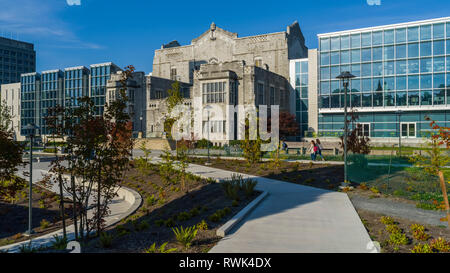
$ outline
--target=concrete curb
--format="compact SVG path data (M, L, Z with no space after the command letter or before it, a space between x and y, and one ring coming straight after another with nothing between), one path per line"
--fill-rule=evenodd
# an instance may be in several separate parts
M120 198L127 202L130 202L132 205L123 213L118 216L113 218L107 219L105 228L111 226L119 222L133 213L141 206L143 199L139 193L131 189L125 187L121 187L117 192ZM53 242L53 237L56 236L62 237L62 229L49 233L33 239L31 241L31 247L36 248L48 246L51 246ZM22 245L30 245L30 240L25 240L27 241L23 241L0 247L0 251L6 251L9 253L15 253L19 252ZM67 238L69 242L75 239L74 228L73 224L67 227Z
M269 191L264 191L255 199L245 207L228 221L223 225L216 231L216 235L220 237L224 237L229 233L231 229L235 226L246 216L263 200L269 195Z

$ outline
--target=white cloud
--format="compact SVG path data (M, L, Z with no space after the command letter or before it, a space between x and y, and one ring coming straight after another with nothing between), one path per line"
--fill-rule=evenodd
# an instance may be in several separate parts
M64 1L58 0L48 0L44 1L28 0L0 0L0 35L3 33L6 37L11 33L14 38L19 36L19 39L24 36L31 42L44 42L49 44L53 47L64 48L91 49L99 49L103 47L93 43L82 41L73 30L73 28L61 18L57 15L71 3L74 5L81 4L81 0L68 0Z
M77 5L77 6L81 5L81 0L66 0L68 5L73 6L73 5Z

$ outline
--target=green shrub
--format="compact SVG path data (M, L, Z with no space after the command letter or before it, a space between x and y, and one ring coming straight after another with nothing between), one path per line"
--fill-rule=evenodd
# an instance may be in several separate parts
M52 243L52 247L57 250L65 250L67 247L67 242L68 244L67 237L62 237L55 235L53 236L54 240Z
M45 229L49 227L50 226L50 222L45 219L42 219L40 223L40 227L43 229Z
M395 224L389 224L388 226L387 224L385 228L388 233L401 233L401 229Z
M149 248L145 250L145 253L171 253L177 251L177 248L165 249L165 248L168 243L169 242L165 242L158 248L156 247L156 243L153 243Z
M138 231L142 231L148 229L150 226L148 222L144 220L136 224L135 225L135 230Z
M232 202L232 206L235 207L239 206L239 202L237 200L233 200Z
M440 252L450 252L450 243L445 240L444 238L440 237L436 239L433 239L430 243L430 247L431 247L436 250Z
M28 244L22 244L19 248L19 252L22 253L36 253L37 251L37 249L33 247L32 246L32 241L30 240Z
M191 217L189 213L185 212L182 212L178 214L177 219L179 221L186 221L190 219Z
M252 196L254 192L254 190L257 184L257 181L253 179L247 179L241 183L241 188L243 189L246 196L248 198Z
M429 244L419 244L417 245L415 245L413 249L410 251L413 253L433 253L433 251Z
M104 248L108 248L112 246L113 236L105 232L101 232L103 233L100 233L100 246Z
M205 220L202 220L201 222L197 224L197 229L202 230L208 230L208 226Z
M390 225L394 224L394 219L388 216L382 216L380 221L382 221L380 222L386 225Z
M181 225L180 229L176 228L172 228L173 231L178 242L182 244L185 248L189 248L191 245L197 234L198 230L195 226L189 227L185 229Z
M214 222L219 222L221 219L222 218L220 214L216 213L213 214L208 217L208 219L209 221Z
M423 241L427 241L430 237L425 231L425 227L421 225L417 224L414 224L410 227L413 234L413 237L417 240Z
M165 224L165 221L162 219L158 219L160 220L155 220L154 224L159 227L160 227Z
M167 227L174 227L176 224L175 220L172 218L170 218L168 219L164 222L164 225Z
M152 196L148 196L146 199L146 204L149 208L150 207L156 204L157 202L157 198L156 200L154 193Z
M394 245L406 245L410 242L404 233L396 232L395 233L391 233L390 237L389 242Z
M225 196L231 200L238 200L239 198L238 192L240 188L240 180L239 182L232 180L228 180L221 183L222 187L225 193Z

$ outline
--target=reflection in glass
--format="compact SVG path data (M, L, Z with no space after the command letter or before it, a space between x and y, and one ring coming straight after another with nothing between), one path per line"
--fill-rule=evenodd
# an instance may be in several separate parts
M331 50L339 50L340 48L340 37L332 37L331 40Z
M395 90L395 78L393 77L385 77L384 80L384 90L387 91Z
M369 48L365 49L362 49L362 62L370 62L371 60L371 49Z
M419 59L412 59L408 60L408 73L410 74L419 73L420 68L419 63Z
M332 95L331 98L331 108L340 108L340 96L338 95Z
M408 90L414 90L419 89L419 76L408 76Z
M321 65L329 65L330 59L329 53L323 53L319 54L321 55Z
M445 58L443 57L437 57L433 58L433 66L434 72L441 72L445 71Z
M406 74L406 69L407 71L406 65L406 61L396 61L396 74Z
M372 76L371 65L371 63L365 63L367 64L362 64L362 75L363 77Z
M320 84L320 93L323 94L329 94L330 92L330 82L328 81L322 81Z
M383 82L382 78L373 78L373 86L376 92L377 91L383 91Z
M376 61L381 61L383 57L383 54L382 47L374 47L373 50L373 60Z
M394 43L394 30L385 30L384 33L384 44L390 44Z
M339 52L332 52L330 56L331 56L330 60L331 59L330 63L333 65L334 64L339 64Z
M355 64L351 66L351 72L354 76L359 77L361 76L361 65L359 64Z
M436 39L444 38L445 36L445 24L443 23L439 23L441 24L434 24L433 27L433 38Z
M373 32L372 35L372 44L375 45L381 45L382 43L382 33L383 35L382 31L376 31L378 32Z
M421 105L432 105L432 92L430 90L420 91L421 101Z
M413 44L408 44L408 57L411 58L419 57L419 44L417 43L411 43Z
M330 47L330 42L329 38L324 38L320 39L320 50L323 51L329 51Z
M360 34L354 34L352 35L351 36L351 46L352 48L356 48L360 47L361 41L360 42L361 37L360 39Z
M422 57L427 56L431 56L431 42L422 42L420 45L420 53Z
M397 45L396 48L396 58L398 59L402 58L406 58L406 45Z
M361 43L362 47L369 46L371 46L371 33L362 33L361 38Z
M433 44L433 55L441 55L445 54L445 41L443 40L439 41L434 41Z
M442 90L435 90L433 93L433 105L440 105L445 104L445 91L444 89Z
M395 106L395 93L386 93L384 97L384 105L387 106Z
M430 58L424 58L420 60L420 69L421 73L432 72L432 59Z
M382 76L383 74L383 66L382 62L376 62L374 63L373 64L373 76Z
M384 48L384 60L389 60L394 59L394 47L392 46L387 46L385 47Z
M345 50L347 51L341 51L341 63L349 63L350 61L350 55L349 51Z
M396 64L392 61L388 61L390 62L385 62L384 65L384 75L394 75L394 64Z
M419 28L417 27L408 27L408 41L411 42L418 41L419 32Z
M351 92L360 92L361 88L361 81L358 79L352 79L351 82Z
M383 93L379 92L375 92L374 94L373 92L373 106L375 107L379 107L383 106Z
M351 97L351 107L361 107L361 95L359 94L352 94Z
M431 74L429 75L421 75L420 78L420 87L421 89L425 89L432 88L432 78Z
M368 92L372 91L372 80L370 79L363 79L362 82L362 91L364 92Z
M321 75L321 79L330 79L330 68L328 67L323 67L320 69Z
M340 81L331 81L331 86L330 84L331 92L332 93L340 93L341 90Z
M401 43L406 42L406 29L404 28L400 28L402 29L396 29L395 32L396 43Z
M361 53L360 49L355 49L351 51L351 59L352 63L359 63L361 60Z
M406 106L407 104L407 93L405 92L397 92L396 95L396 100L397 106Z
M426 26L421 26L420 29L420 36L422 41L425 40L430 40L431 38L431 25L424 25Z
M403 77L396 77L396 90L406 90L406 77L402 76Z
M330 100L329 96L321 96L320 103L321 108L329 108L330 106Z
M434 89L444 89L445 87L445 74L443 73L439 73L441 74L434 74L433 77L433 85Z
M350 39L348 35L344 36L341 36L341 49L349 49L350 47Z
M372 105L372 93L363 93L362 96L362 106L365 107L371 107Z

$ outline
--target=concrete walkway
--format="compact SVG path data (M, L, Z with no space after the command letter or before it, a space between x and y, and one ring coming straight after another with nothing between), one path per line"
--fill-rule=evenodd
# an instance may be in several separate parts
M233 229L230 234L220 241L216 246L211 249L210 253L300 253L329 253L350 252L357 253L374 251L367 248L371 240L352 204L346 194L319 189L260 177L241 174L245 177L252 177L258 181L257 190L268 191L270 195ZM227 179L231 177L232 172L198 165L190 165L188 171L201 176L216 179Z
M121 187L118 192L118 196L113 199L109 207L111 212L105 219L105 227L110 226L115 224L124 218L136 211L142 202L142 198L139 193L131 189ZM51 246L54 240L54 236L62 237L63 233L62 229L51 233L49 233L31 240L31 246L35 248ZM39 163L33 163L33 183L40 182L49 169L49 162L41 162ZM0 247L0 251L7 251L10 253L19 252L22 245L29 245L30 240L20 242ZM66 228L66 232L68 241L75 240L75 236L74 225L71 225ZM49 190L59 194L59 187L55 184L47 190ZM93 217L93 209L88 210L88 217ZM19 169L18 175L23 176L23 171L28 169ZM70 198L70 194L64 192L64 195Z

